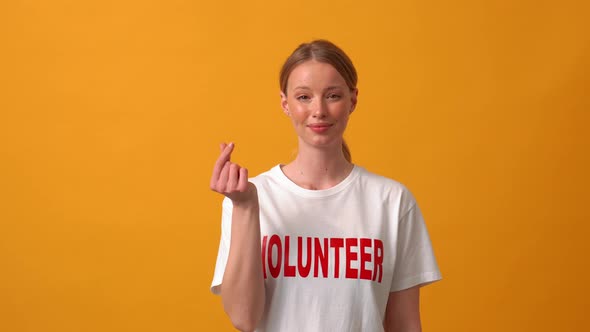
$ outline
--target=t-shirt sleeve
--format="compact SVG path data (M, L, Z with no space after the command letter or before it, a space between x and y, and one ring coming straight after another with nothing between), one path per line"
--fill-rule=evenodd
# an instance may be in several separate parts
M418 285L422 286L442 279L434 254L432 246L426 226L423 217L417 204L412 200L410 207L404 215L402 215L398 224L397 251L392 283L391 284L390 292L398 291L410 288Z
M231 228L232 210L233 208L231 200L226 197L223 201L222 206L221 234L217 258L211 288L212 293L218 295L220 292L220 288L228 258L230 246L231 232Z

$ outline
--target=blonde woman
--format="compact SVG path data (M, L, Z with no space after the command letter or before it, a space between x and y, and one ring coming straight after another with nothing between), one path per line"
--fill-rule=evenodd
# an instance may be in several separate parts
M351 162L351 154L342 137L357 103L357 73L350 59L340 48L328 41L318 40L299 46L286 61L280 73L281 105L286 116L291 120L298 138L298 154L290 163L277 165L268 171L250 179L246 168L230 161L234 144L223 144L211 178L211 189L226 196L222 206L222 233L211 291L221 295L224 308L236 328L243 331L421 331L419 308L419 288L441 278L424 220L412 194L400 183L370 172Z

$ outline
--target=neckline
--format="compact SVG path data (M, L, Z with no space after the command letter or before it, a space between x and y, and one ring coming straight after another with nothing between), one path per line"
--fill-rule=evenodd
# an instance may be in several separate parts
M307 189L299 186L286 176L282 170L280 163L271 169L271 171L279 181L287 187L287 189L301 196L315 198L331 196L340 192L350 185L357 177L360 172L360 167L356 165L353 165L353 169L351 171L343 180L334 186L330 188L326 189L316 190Z

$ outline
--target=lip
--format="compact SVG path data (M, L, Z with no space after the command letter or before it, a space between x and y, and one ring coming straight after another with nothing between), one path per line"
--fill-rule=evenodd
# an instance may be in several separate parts
M332 124L326 123L312 123L314 124L309 124L308 127L313 128L326 128L332 126Z
M316 133L323 133L329 129L332 125L333 124L325 123L315 123L307 125L309 128Z

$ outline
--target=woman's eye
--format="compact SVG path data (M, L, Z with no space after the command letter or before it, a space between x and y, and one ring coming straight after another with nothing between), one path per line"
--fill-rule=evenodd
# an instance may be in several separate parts
M298 100L304 101L309 100L309 97L305 95L302 95L295 98Z
M328 95L328 98L331 99L339 99L340 97L340 95L335 94L332 94Z

